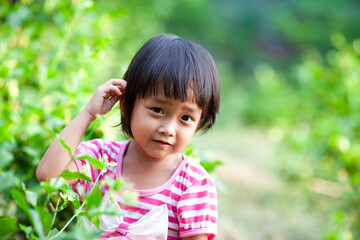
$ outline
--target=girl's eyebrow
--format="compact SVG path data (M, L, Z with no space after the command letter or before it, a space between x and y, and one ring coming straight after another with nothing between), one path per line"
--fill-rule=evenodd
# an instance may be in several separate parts
M183 109L184 110L192 113L195 114L199 113L199 114L202 112L197 109L199 108L196 108L184 106Z

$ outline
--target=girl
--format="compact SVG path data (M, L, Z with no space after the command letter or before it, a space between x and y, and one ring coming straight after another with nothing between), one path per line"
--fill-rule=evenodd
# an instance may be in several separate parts
M109 169L103 175L114 179L122 177L133 183L135 191L139 193L138 204L134 207L125 205L121 196L116 197L117 206L121 206L124 216L101 216L100 221L104 237L117 237L124 236L129 239L190 239L195 240L214 239L216 235L217 211L216 189L213 181L201 166L180 153L188 144L197 130L207 131L213 126L219 107L219 90L217 74L213 60L209 53L201 46L173 35L161 34L151 39L138 51L124 75L124 79L111 79L97 89L84 109L61 131L60 136L80 156L86 155L99 159L106 154L111 162L116 162L117 166ZM118 100L120 104L122 129L132 140L119 142L97 139L79 144L86 130L98 114L106 114ZM58 176L70 160L70 156L58 140L54 140L43 157L37 169L36 176L41 181ZM93 180L100 174L100 170L94 168L85 160L76 160L67 167L72 171L85 172ZM87 190L90 183L82 180L72 180L69 184L84 185ZM106 189L100 189L104 195L102 204L107 204L110 200L106 193Z

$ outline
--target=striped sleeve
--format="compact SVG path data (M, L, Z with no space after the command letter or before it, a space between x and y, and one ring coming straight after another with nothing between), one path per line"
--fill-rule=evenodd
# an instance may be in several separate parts
M178 207L177 211L180 230L180 238L203 234L207 234L209 240L215 239L217 232L217 197L215 185L212 179L207 177L193 183L184 193L181 197L178 203Z

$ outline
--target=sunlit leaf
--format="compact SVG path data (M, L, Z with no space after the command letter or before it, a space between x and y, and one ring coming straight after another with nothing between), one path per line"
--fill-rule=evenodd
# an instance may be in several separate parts
M223 164L223 162L219 160L214 160L210 161L200 161L200 165L202 165L205 169L206 171L210 173L214 171L216 167Z
M90 182L92 182L92 180L87 176L86 175L79 172L72 172L68 169L67 168L64 172L59 175L61 177L65 179L66 180L70 180L79 179L84 180Z
M57 138L62 146L67 150L71 157L73 155L72 152L71 147L67 145L63 139L58 135L57 134Z
M76 159L83 159L89 161L93 167L99 169L103 169L104 167L104 165L98 160L89 156L81 156Z

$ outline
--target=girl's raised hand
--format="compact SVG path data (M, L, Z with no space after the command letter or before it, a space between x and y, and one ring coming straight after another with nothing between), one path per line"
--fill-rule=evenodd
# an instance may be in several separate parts
M85 107L85 110L95 119L97 114L105 114L109 112L117 101L119 101L122 95L124 94L126 86L126 81L121 79L111 79L96 89L96 90L92 97L88 103Z

